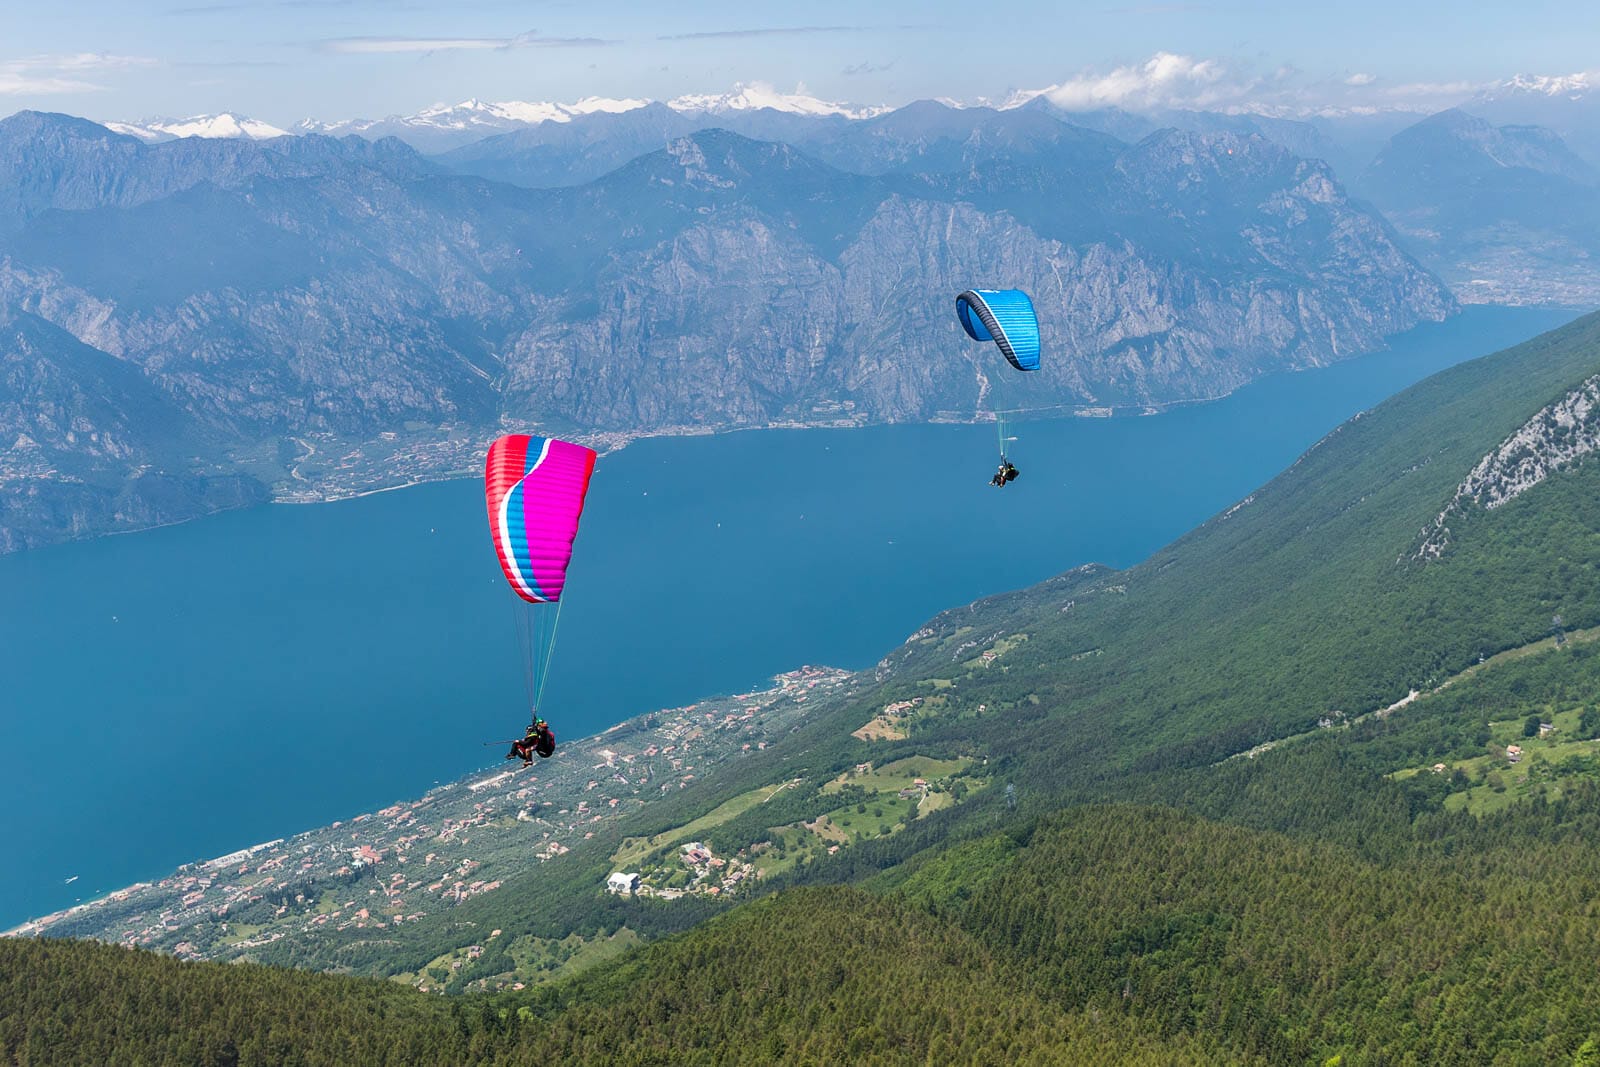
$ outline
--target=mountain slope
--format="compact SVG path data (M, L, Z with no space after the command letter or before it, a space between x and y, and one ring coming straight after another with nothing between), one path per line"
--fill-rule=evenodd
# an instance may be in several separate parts
M1600 366L1600 318L1591 316L1524 345L1435 376L1335 430L1286 472L1235 507L1127 573L1077 575L934 621L932 634L913 642L887 661L907 681L951 673L947 651L958 628L1030 633L1030 639L1007 656L1003 681L986 672L957 672L963 706L1011 706L1030 692L1047 712L1016 711L1021 721L996 724L1020 759L1044 767L1053 752L1093 743L1105 758L1156 763L1210 762L1278 734L1298 731L1335 712L1352 715L1379 708L1477 658L1545 635L1555 612L1577 626L1600 622L1600 593L1576 576L1593 566L1600 515L1588 500L1600 467L1586 463L1558 474L1503 508L1471 515L1472 531L1459 523L1450 554L1426 565L1410 561L1420 537L1480 460L1546 405L1580 387ZM1053 724L1045 736L1031 736L1043 713Z
M212 510L265 502L266 493L250 480L184 458L214 443L185 413L132 365L82 343L62 329L30 313L0 311L0 431L7 445L0 453L0 552L58 538L62 531L89 531L157 525L189 518L198 510Z
M256 143L192 138L148 145L77 121L26 113L0 124L0 223L0 307L37 316L141 372L202 442L201 463L281 499L315 499L469 469L480 443L505 428L541 427L610 444L649 432L980 417L997 369L977 347L952 345L951 293L1001 279L1034 293L1051 358L1033 380L1038 407L1149 406L1222 394L1269 370L1319 365L1377 347L1385 336L1446 315L1455 307L1438 282L1398 250L1379 219L1344 196L1325 171L1255 137L1158 134L1131 148L1033 113L1010 117L1012 135L963 139L961 114L933 114L934 138L901 126L883 150L925 169L873 176L842 172L790 146L711 129L672 142L584 186L536 191L446 174L399 143L297 136ZM167 474L153 428L127 463ZM36 533L7 535L9 545L48 542L48 514L25 521ZM1068 177L1080 195L1064 202L1053 189ZM608 119L649 119L644 108Z
M1600 291L1600 277L1590 263L1600 251L1600 173L1572 152L1555 132L1535 126L1495 126L1456 109L1436 114L1395 135L1356 181L1357 188L1383 209L1422 258L1448 281L1461 299L1472 302L1539 303L1590 306Z
M528 1039L576 1062L622 1061L644 1050L667 1061L701 1058L733 1063L812 1062L994 1062L1023 1058L1025 1062L1178 1063L1204 1060L1210 1042L1192 1037L1169 1039L1122 1019L1103 1019L1098 1012L1066 1011L1017 988L982 945L927 914L856 890L800 891L753 903L684 937L654 946L633 958L551 991L532 1009L545 1018L528 1028ZM500 1001L509 1008L527 1001L513 995ZM637 1020L652 1019L646 1037Z
M446 1003L391 983L177 961L100 945L0 941L0 1054L17 1063L225 1062L534 1064L705 1062L758 1065L776 1062L1088 1062L1118 1064L1202 1063L1212 1042L1146 1033L1134 1021L1063 1010L1013 986L981 944L925 913L857 891L799 893L756 905L708 927L695 939L665 943L613 970L530 1003L528 997ZM809 968L791 966L802 953L814 961Z
M1029 987L1065 1006L1127 1011L1161 1034L1228 1036L1233 1052L1280 1062L1343 1056L1571 1057L1597 1035L1586 956L1596 932L1587 902L1600 887L1600 772L1589 740L1538 747L1520 788L1532 803L1485 807L1518 761L1506 742L1529 712L1578 735L1580 707L1600 697L1600 660L1592 646L1530 648L1480 667L1438 695L1398 706L1411 686L1428 689L1493 652L1539 641L1557 611L1569 626L1600 623L1595 571L1600 562L1600 463L1568 461L1504 506L1472 512L1442 556L1424 564L1409 557L1420 530L1486 457L1549 404L1582 391L1600 368L1600 317L1592 316L1534 342L1439 375L1345 425L1243 504L1126 573L1090 569L939 617L879 669L885 686L856 705L856 716L876 715L884 699L921 698L899 745L826 736L861 721L843 711L768 759L821 769L816 781L865 758L920 751L984 753L990 782L1012 781L1019 810L997 788L803 873L799 881L853 879L871 875L1006 951ZM1160 798L1222 818L1336 844L1298 843L1150 810L1081 808L1074 800ZM1267 738L1310 731L1252 759L1218 761ZM1012 822L1019 829L951 850L964 837ZM1534 911L1515 904L1542 886L1550 887ZM1539 1017L1538 1038L1510 1020Z
M1218 824L1166 809L1089 807L1047 821L965 901L951 903L956 922L988 946L1008 946L1026 987L1065 1007L1094 1007L1141 1022L1144 1031L1218 1040L1271 1063L1324 1062L1333 1055L1365 1063L1411 1056L1422 1062L1563 1062L1600 1030L1600 1014L1590 1000L1596 981L1575 945L1592 944L1600 929L1582 899L1596 884L1595 849L1530 841L1522 860L1559 863L1564 883L1541 894L1539 877L1512 865L1419 860L1372 863L1342 848Z

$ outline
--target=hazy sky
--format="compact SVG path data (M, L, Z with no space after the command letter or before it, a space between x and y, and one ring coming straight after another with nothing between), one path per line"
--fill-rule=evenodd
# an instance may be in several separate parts
M168 0L0 0L0 115L24 108L64 111L100 119L132 119L230 110L285 126L301 118L377 117L465 99L571 101L586 96L669 98L758 82L844 102L898 104L924 97L1003 99L1011 91L1056 87L1065 102L1226 106L1252 101L1284 106L1455 102L1477 85L1518 74L1565 75L1600 66L1600 4L1592 0L1521 0L1517 3L1374 0L1303 5L1287 1L1070 3L1018 0L994 7L942 0L663 3L628 0Z

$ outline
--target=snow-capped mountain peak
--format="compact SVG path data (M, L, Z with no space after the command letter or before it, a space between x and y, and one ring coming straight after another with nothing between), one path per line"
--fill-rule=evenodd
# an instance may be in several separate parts
M126 123L122 122L106 122L106 127L116 132L137 137L150 143L192 137L223 139L266 140L289 135L289 132L261 121L228 113L212 115L202 115L181 119L159 118Z
M650 100L633 98L618 99L589 96L580 99L572 104L562 106L571 114L576 115L602 112L609 113L621 113L641 108L649 104Z
M1521 93L1554 97L1563 96L1574 97L1584 95L1600 86L1600 72L1590 71L1563 75L1528 75L1518 74L1486 91L1485 96L1507 95Z
M394 135L424 150L440 151L491 135L525 129L547 123L566 123L591 114L618 114L643 108L653 103L645 99L588 96L571 103L512 101L491 102L473 98L453 104L439 103L410 115L392 115L383 119L362 119L328 122L307 119L296 125L296 132L335 135L357 134L371 139ZM865 119L894 109L887 107L860 107L820 100L798 86L794 92L783 92L763 83L741 83L728 93L685 95L667 102L666 106L686 114L718 114L766 109L813 117L837 116L849 119Z
M792 93L781 92L766 83L738 83L731 92L719 94L687 94L668 101L668 106L680 112L702 112L715 114L736 111L767 109L805 115L819 116L836 115L851 119L864 119L893 110L887 107L860 107L821 100L806 93L803 84Z
M494 126L502 123L531 124L547 121L569 121L570 116L559 104L512 101L499 103L485 102L474 98L454 105L438 104L423 110L408 120L419 125L428 125L449 129L459 129L482 125Z
M307 119L296 125L297 131L338 136L349 134L376 137L391 135L428 142L461 143L462 137L476 138L549 122L566 123L576 117L600 112L620 113L647 106L648 100L586 97L572 103L511 101L489 102L474 98L454 104L439 103L411 115L392 115L381 120L360 119L329 122Z

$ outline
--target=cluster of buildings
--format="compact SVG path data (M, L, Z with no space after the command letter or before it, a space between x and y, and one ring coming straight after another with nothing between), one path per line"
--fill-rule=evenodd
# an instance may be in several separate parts
M606 891L615 894L630 894L676 899L686 894L699 893L718 895L735 890L741 884L760 877L760 871L752 864L738 856L726 859L715 855L711 846L700 841L691 841L678 847L678 859L690 875L689 883L681 888L668 886L678 869L669 864L649 872L650 883L645 880L647 875L636 872L614 872L607 878Z
M926 796L929 788L928 783L925 778L915 777L911 786L902 788L898 792L898 796L902 799L919 799Z
M283 487L276 498L287 502L314 502L368 492L377 485L421 481L481 469L482 453L478 436L443 426L432 429L408 432L404 437L394 432L379 433L377 440L366 440L354 443L327 432L310 432L295 438L303 451L290 467L296 488ZM337 459L329 458L341 449Z
M886 704L874 718L852 734L860 739L868 741L884 739L899 739L906 736L905 721L909 714L923 702L922 696Z
M434 789L422 797L180 869L166 879L134 886L24 925L16 933L89 937L177 952L197 958L230 959L282 938L313 938L321 931L402 925L502 888L507 878L583 846L604 821L636 812L654 796L687 787L710 766L763 747L805 713L800 699L845 682L848 672L805 667L779 677L773 689L654 714L648 726L635 721L589 740L569 742L535 768L482 775ZM239 936L242 923L253 928L248 937Z

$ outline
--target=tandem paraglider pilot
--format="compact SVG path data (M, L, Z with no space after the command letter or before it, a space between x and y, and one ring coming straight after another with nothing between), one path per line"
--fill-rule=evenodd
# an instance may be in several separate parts
M541 718L536 718L528 727L524 739L512 742L511 751L506 754L506 759L521 758L525 767L531 765L535 753L542 758L549 758L555 750L555 738L547 722Z
M989 484L993 486L1002 487L1017 478L1019 471L1008 459L1003 458L996 473L992 478Z
M1038 318L1030 297L1020 289L995 290L975 289L962 292L956 298L957 319L969 337L978 342L993 342L1013 368L1020 372L1034 372L1039 369L1041 344ZM1010 413L996 404L994 413L1001 454L999 468L989 482L991 486L1002 487L1016 479L1019 473L1006 454L1008 442L1016 439L1007 436L1006 426ZM995 378L997 387L1003 379Z

